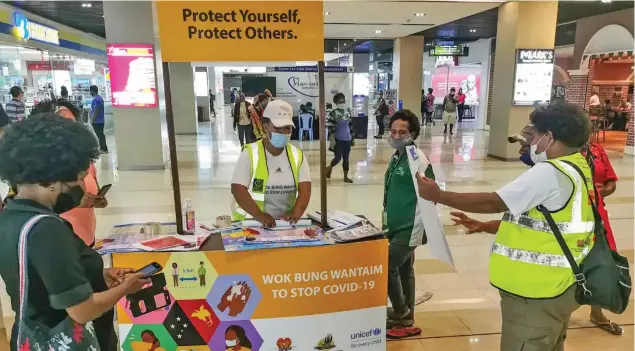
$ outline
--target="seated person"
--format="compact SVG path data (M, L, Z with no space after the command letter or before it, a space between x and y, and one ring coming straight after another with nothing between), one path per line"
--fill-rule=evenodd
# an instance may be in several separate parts
M289 143L293 126L293 109L290 104L282 100L274 100L268 103L263 115L262 124L267 137L254 143L245 145L233 173L231 189L236 205L233 211L233 220L238 221L243 220L248 217L252 217L267 227L275 227L275 219L282 219L295 224L304 213L308 205L311 194L311 182L308 162L300 149Z

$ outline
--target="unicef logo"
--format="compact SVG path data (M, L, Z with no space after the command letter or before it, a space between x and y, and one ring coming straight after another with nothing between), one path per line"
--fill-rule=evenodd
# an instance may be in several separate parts
M382 329L378 328L377 328L373 330L373 334L374 336L378 336L382 334Z

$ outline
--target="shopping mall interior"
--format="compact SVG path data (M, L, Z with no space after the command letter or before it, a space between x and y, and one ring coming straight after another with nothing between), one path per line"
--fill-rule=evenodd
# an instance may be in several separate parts
M633 126L634 2L607 0L569 1L380 1L354 0L321 2L323 23L323 71L318 70L318 62L296 46L284 54L267 56L266 44L241 43L230 48L245 53L215 52L210 60L199 59L208 51L192 45L190 61L168 59L177 56L162 39L171 28L162 27L155 1L1 1L0 10L0 102L3 106L12 99L10 87L21 86L27 111L42 101L59 97L63 85L69 90L69 97L82 113L79 119L89 126L92 97L88 86L97 86L105 104L104 128L108 150L95 163L99 185L112 184L106 208L96 209L96 239L104 239L120 224L176 221L182 204L175 205L175 172L181 199L191 199L198 223L213 223L219 215L232 215L232 175L242 149L234 121L234 89L251 101L266 89L292 106L296 125L291 143L302 150L309 166L312 194L306 214L326 208L361 215L380 228L382 221L385 175L395 151L388 142L389 132L379 138L375 112L381 91L392 112L408 108L421 118L422 91L435 89L431 112L434 124L424 124L415 144L428 158L441 188L458 193L494 192L528 169L519 159L519 144L508 144L507 136L521 132L536 105L562 100L579 106L593 116L591 139L604 147L617 176L617 191L605 201L619 254L629 259L631 276L635 259L634 210L635 130ZM400 340L380 339L382 345L369 346L370 350L411 351L488 351L500 349L502 316L500 291L489 283L489 256L495 236L483 233L467 234L465 228L452 223L449 206L436 205L454 266L442 259L427 244L416 248L414 265L417 295L428 293L425 301L415 306L414 319L422 334ZM342 167L335 166L330 180L323 177L320 118L322 100L330 104L337 93L344 94L355 128L355 141L350 154L350 183L345 182ZM635 347L633 293L628 308L622 314L605 313L606 317L623 329L622 335L613 335L590 321L590 308L584 305L571 315L564 351L631 350ZM442 119L444 98L452 87L466 94L462 117L452 133L445 133ZM0 351L10 350L7 339L15 316L2 281L0 293L3 317ZM309 350L301 347L283 348L262 336L259 345L239 350ZM141 351L128 342L137 326L118 329L123 351ZM313 104L311 126L298 133L300 108ZM163 345L158 350L221 351L213 346L182 345L176 340L173 348ZM543 59L523 61L522 49L546 54ZM315 349L349 350L348 340L331 340L332 347ZM18 18L27 18L29 34L20 36ZM481 221L500 219L500 214L472 216ZM4 198L9 187L0 183L0 196ZM342 329L334 317L325 321ZM197 6L213 7L213 2L199 2ZM328 163L334 154L326 150ZM276 337L294 337L281 332ZM383 336L386 325L378 325ZM599 98L601 108L592 101Z

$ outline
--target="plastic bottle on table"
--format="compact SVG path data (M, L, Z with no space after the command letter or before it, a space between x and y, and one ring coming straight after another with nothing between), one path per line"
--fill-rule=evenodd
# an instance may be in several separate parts
M185 224L186 226L185 231L188 233L194 233L196 229L195 214L195 212L192 201L190 198L186 198L185 201L185 205L184 209L185 215Z

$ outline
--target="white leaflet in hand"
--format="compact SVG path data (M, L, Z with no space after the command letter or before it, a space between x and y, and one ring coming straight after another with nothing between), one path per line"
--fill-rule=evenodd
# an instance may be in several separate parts
M435 204L420 197L417 194L418 200L418 215L420 215L426 232L428 246L431 253L436 257L454 267L454 261L445 236L443 228L440 221L438 209ZM420 151L414 146L407 146L406 151L415 191L419 191L416 178L416 173L419 172L423 175L426 169L430 163L424 153Z

